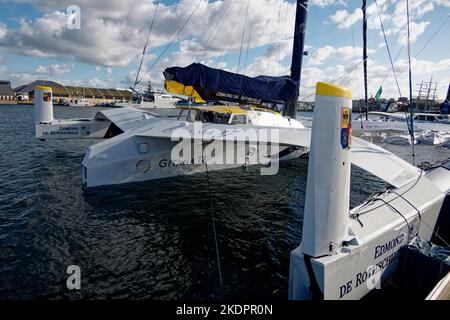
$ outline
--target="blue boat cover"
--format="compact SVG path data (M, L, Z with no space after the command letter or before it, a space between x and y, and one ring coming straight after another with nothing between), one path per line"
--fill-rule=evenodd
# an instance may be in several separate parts
M265 76L260 76L253 78L243 75L233 73L218 69L211 68L199 63L194 63L184 68L180 67L175 67L169 68L164 71L164 76L167 81L175 81L180 83L185 86L192 86L204 100L220 100L244 103L250 103L257 104L265 102L282 102L294 99L298 96L299 91L297 83L288 76L275 77Z

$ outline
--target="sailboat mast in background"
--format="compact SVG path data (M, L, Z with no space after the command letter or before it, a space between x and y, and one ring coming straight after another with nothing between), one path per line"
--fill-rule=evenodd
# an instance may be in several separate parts
M363 0L362 8L363 14L363 55L364 71L364 75L365 97L365 104L366 116L366 120L368 120L368 83L367 76L368 78L367 67L367 62L368 58L367 49L367 17L366 13L367 1Z

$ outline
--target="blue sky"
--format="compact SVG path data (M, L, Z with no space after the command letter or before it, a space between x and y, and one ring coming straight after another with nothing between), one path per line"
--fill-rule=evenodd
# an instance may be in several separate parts
M52 1L48 0L0 0L0 78L11 80L15 86L38 79L53 80L67 84L117 88L128 88L134 79L140 56L157 1L143 0ZM143 83L150 79L155 86L162 86L162 70L173 65L185 66L195 61L236 72L241 51L240 71L252 76L263 74L282 75L289 73L292 45L292 34L295 11L294 1L278 0L252 0L247 11L248 0L209 1L205 0L165 0L159 5L142 74ZM312 100L316 81L336 82L351 88L357 97L362 96L363 88L361 64L362 28L360 0L311 0L307 29L306 44L310 55L305 59L301 90L303 99ZM443 97L450 81L450 43L447 39L450 28L450 0L409 0L411 4L413 73L414 83L432 78L439 82L438 95ZM400 88L399 94L392 72L384 79L390 68L389 60L380 27L379 18L374 1L368 0L369 32L369 93L374 95L382 83L385 97L407 95L407 51L405 46L406 0L377 0L393 58L398 57L395 64ZM67 30L67 8L70 4L79 5L81 12L81 30ZM175 35L197 5L197 9L181 34L174 39ZM150 67L172 39L173 43L151 70ZM434 36L438 28L442 29Z

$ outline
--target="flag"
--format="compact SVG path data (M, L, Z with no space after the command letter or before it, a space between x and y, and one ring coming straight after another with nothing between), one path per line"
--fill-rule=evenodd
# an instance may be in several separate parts
M379 100L383 92L382 86L381 85L375 97L376 100Z

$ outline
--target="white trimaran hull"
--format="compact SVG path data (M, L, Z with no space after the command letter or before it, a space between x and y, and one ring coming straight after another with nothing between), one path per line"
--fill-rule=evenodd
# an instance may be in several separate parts
M210 142L194 141L189 144L192 150L200 150L197 154L181 160L173 160L173 150L178 146L178 141L172 141L162 136L151 136L147 133L142 135L134 133L121 135L89 148L83 162L83 186L88 188L102 186L147 181L178 176L191 175L207 171L215 171L235 168L255 164L267 165L275 158L280 161L296 158L307 152L307 148L284 146L272 149L258 147L258 143L248 143L242 142L226 143L222 141L214 141ZM224 162L228 155L236 155L242 150L245 155L244 161ZM215 150L213 156L208 155L208 150ZM218 160L213 164L212 157ZM165 130L166 126L162 126L161 131ZM177 126L176 122L170 124ZM183 125L184 121L178 124Z

